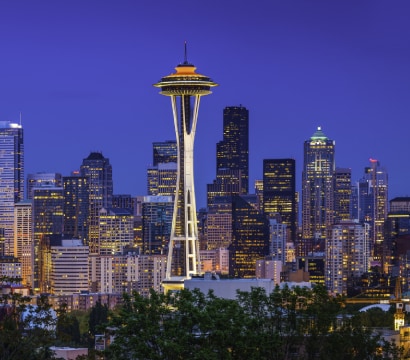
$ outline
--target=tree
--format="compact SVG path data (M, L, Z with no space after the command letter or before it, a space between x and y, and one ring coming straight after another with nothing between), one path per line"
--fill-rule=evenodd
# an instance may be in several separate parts
M373 334L358 323L356 319L341 316L343 303L341 298L335 298L328 295L324 287L317 286L312 289L302 288L276 287L272 293L268 294L262 288L255 288L248 292L238 292L236 301L218 298L211 292L205 295L198 290L191 291L183 290L177 293L165 295L152 292L150 298L145 298L136 293L129 295L125 294L123 306L110 319L108 328L114 336L114 340L105 353L111 359L131 358L136 359L233 359L237 360L268 359L280 360L293 359L388 359L398 359L399 349L395 344L386 342L378 334Z
M49 348L54 336L55 324L55 317L47 301L46 297L42 296L38 300L37 306L28 305L30 299L19 294L3 294L0 300L0 357L2 360L23 359L29 360L46 359L55 359Z
M80 343L81 339L79 324L79 322L76 317L72 314L67 312L67 304L63 304L57 311L58 315L56 331L56 335L58 340L64 345L76 345Z

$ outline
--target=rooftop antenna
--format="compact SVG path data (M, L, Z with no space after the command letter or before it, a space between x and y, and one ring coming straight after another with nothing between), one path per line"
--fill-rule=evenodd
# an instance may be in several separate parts
M20 126L22 125L22 114L21 110L19 114Z
M188 64L187 57L187 41L185 41L184 44L184 64Z

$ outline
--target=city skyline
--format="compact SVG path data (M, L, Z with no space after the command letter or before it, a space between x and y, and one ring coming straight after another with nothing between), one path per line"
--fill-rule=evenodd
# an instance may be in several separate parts
M19 123L21 111L25 140L25 175L37 172L59 172L68 177L92 151L101 151L113 166L114 194L146 195L146 170L152 163L152 143L175 139L168 102L160 97L152 86L164 72L173 72L173 66L184 61L183 44L188 41L188 60L219 84L212 97L204 98L198 121L198 134L195 144L195 185L198 209L206 204L206 185L215 178L216 144L222 140L223 110L226 106L245 106L249 111L250 153L249 189L253 192L254 180L263 178L263 159L295 158L297 190L301 191L303 144L320 125L327 137L335 141L335 167L352 168L352 182L362 177L371 157L377 159L389 174L389 199L410 194L407 179L410 174L404 155L410 148L406 135L410 87L410 56L408 15L410 4L400 1L390 4L318 1L314 5L302 0L288 4L278 1L263 1L255 7L249 1L198 4L194 10L187 1L176 7L170 3L159 1L141 5L131 1L101 3L96 1L61 3L46 1L36 4L24 1L2 4L0 8L0 30L4 35L0 40L3 57L0 69L0 120ZM180 23L173 20L178 14L187 20Z

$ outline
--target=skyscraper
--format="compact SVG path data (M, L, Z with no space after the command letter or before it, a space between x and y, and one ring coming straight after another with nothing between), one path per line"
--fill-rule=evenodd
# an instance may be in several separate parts
M163 142L153 142L153 166L148 168L147 173L148 195L154 195L175 196L178 169L177 160L177 145L176 141L167 141Z
M157 166L149 167L147 173L147 185L148 195L152 195L154 196L158 195L165 196L175 196L176 187L177 179L177 169L178 171L177 163L171 162L169 163L159 163Z
M47 186L44 186L33 189L33 223L34 245L34 288L46 293L49 289L51 259L50 256L50 250L52 245L60 245L63 231L63 216L64 196L62 187Z
M336 223L342 220L347 220L351 219L351 195L352 191L351 176L351 168L336 168L334 175L334 222Z
M241 196L237 195L232 197L232 241L229 247L230 255L230 276L241 278L246 278L255 277L256 265L256 261L262 259L269 254L269 222L267 218L257 210L257 199L256 195L245 195Z
M223 197L230 196L239 195L243 194L242 178L241 174L241 170L237 169L218 169L217 171L216 178L212 184L207 184L207 205L209 208L218 202L218 198Z
M168 247L170 237L172 220L173 206L173 198L170 196L145 196L142 206L142 225L143 237L141 253L143 254L152 255L165 254Z
M36 172L38 173L27 174L27 199L33 199L33 189L37 187L45 186L49 186L62 187L62 175L59 173L54 173Z
M14 204L24 199L24 153L23 130L21 125L5 121L0 121L0 227L4 235L4 255L13 255L13 245L14 237L13 233L14 223Z
M241 184L240 194L247 194L249 189L249 111L241 105L239 106L230 106L225 108L223 112L223 140L217 144L217 174L220 169L240 170Z
M110 208L112 205L113 185L112 174L112 167L108 158L106 158L99 152L91 152L89 156L83 160L83 162L80 168L80 175L88 178L89 194L89 209L88 214L89 218L88 225L88 244L90 247L90 254L97 253L98 249L99 211L103 208Z
M89 247L84 245L81 239L64 239L60 245L50 247L50 289L51 293L61 295L71 295L71 294L89 290L89 277L88 279L89 272L88 265Z
M32 202L29 200L24 200L15 204L14 213L14 257L18 258L21 262L22 270L22 284L30 286L33 286L34 251L33 236L32 207Z
M286 224L289 230L288 241L295 241L297 234L297 212L296 179L296 168L294 159L265 159L263 162L263 212L266 214L279 214L281 218L281 223Z
M81 239L85 244L88 237L88 222L89 200L89 193L88 178L80 176L63 176L64 202L64 237L68 239L75 238Z
M210 88L217 85L209 77L195 73L196 67L187 61L186 52L184 62L176 67L176 73L163 77L155 86L161 88L161 95L170 96L172 106L178 153L178 168L177 185L174 206L173 219L169 247L166 278L163 282L166 292L172 288L179 289L183 286L184 280L189 278L193 275L200 273L199 264L199 247L193 171L194 172L193 156L194 140L196 129L199 106L201 96L211 94ZM181 250L183 263L178 265L173 260L173 250Z
M133 215L128 209L110 208L102 208L99 212L99 236L98 240L97 253L101 255L112 255L122 253L125 248L131 248L133 244Z
M161 163L177 163L177 143L174 139L162 142L153 142L153 165L156 166Z
M361 224L347 220L334 224L329 231L329 235L326 241L326 261L325 282L328 290L335 294L341 294L346 295L347 291L347 280L352 277L359 277L364 273L368 271L370 263L369 224Z
M386 169L380 166L380 162L374 159L370 159L370 166L365 168L365 173L362 179L360 179L357 187L358 195L358 217L360 222L368 222L370 225L370 230L371 246L375 260L383 262L384 252L387 250L383 248L384 234L384 223L387 217L388 211L388 175Z
M334 187L333 176L335 169L335 141L328 139L319 126L310 139L304 142L304 161L302 179L302 236L305 241L310 239L318 242L323 241L326 237L326 231L333 223L334 199Z

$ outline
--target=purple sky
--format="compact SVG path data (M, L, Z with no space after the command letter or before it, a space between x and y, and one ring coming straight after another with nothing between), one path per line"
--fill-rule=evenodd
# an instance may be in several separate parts
M336 141L336 163L338 167L351 167L354 181L361 177L370 157L378 159L389 171L390 197L410 195L410 124L410 1L348 0L285 1L281 0L252 1L210 0L204 1L72 0L50 1L1 1L0 8L0 119L18 122L21 111L25 132L26 174L40 171L68 173L78 167L90 151L101 151L113 163L114 193L146 194L146 168L152 161L152 142L175 139L169 98L160 96L152 84L174 71L174 67L183 60L183 43L188 41L188 60L197 66L199 72L209 76L220 85L213 94L202 98L195 145L195 175L198 207L205 205L206 184L214 180L216 143L222 139L222 110L226 106L243 104L250 110L250 189L255 179L262 178L262 160L266 158L293 157L297 162L299 189L303 157L303 143L320 125L328 137Z

